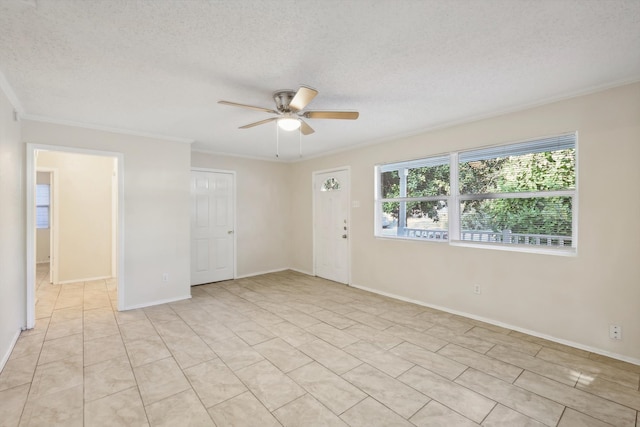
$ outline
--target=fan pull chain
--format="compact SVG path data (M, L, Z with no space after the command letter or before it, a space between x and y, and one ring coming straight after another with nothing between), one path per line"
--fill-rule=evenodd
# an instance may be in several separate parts
M279 158L279 127L276 120L276 158Z

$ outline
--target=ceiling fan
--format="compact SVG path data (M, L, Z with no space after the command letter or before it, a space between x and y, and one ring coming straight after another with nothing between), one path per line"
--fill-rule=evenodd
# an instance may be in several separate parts
M354 120L359 117L359 113L354 111L304 111L305 107L313 100L318 93L318 91L302 85L297 91L287 90L280 90L273 93L276 108L272 109L254 106L221 100L217 103L226 105L261 111L273 114L277 116L238 127L241 129L245 129L274 121L277 121L278 125L281 129L291 131L300 128L302 135L308 135L315 132L303 119L339 119Z

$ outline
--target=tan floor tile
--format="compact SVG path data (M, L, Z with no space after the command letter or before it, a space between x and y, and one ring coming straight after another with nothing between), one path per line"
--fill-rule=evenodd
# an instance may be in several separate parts
M273 364L285 373L309 363L313 360L278 337L270 340L254 346L254 348Z
M355 311L344 315L344 316L357 322L368 326L378 330L383 331L394 325L394 323L379 316L373 314L360 311Z
M530 355L536 355L542 347L541 345L537 344L521 339L515 337L476 326L472 329L466 332L465 335L502 345Z
M588 359L590 352L580 349L572 347L562 344L554 342L541 338L529 335L516 331L511 331L509 335L534 343L541 345L541 346L561 351L583 357Z
M150 320L146 319L132 321L130 322L124 323L119 326L123 339L125 343L138 340L146 339L152 336L159 336Z
M343 348L358 341L358 338L332 326L325 323L319 323L317 324L306 328L307 332L308 332L329 343L339 348Z
M306 394L273 412L274 414L284 427L348 427L345 423L333 413L308 394Z
M217 426L250 427L260 426L261 427L280 427L281 425L250 391L242 394L210 408L208 411Z
M87 366L100 362L114 358L125 356L127 355L125 347L122 340L121 335L118 333L113 335L107 336L84 342L84 364Z
M138 367L134 367L134 372L139 388L145 406L163 399L167 397L191 388L189 383L181 370L173 358L167 358Z
M294 325L287 321L266 326L272 333L294 347L299 347L299 346L309 342L315 341L317 337Z
M84 397L85 401L92 401L123 390L133 387L136 383L129 360L126 356L111 359L85 367L84 372Z
M3 369L0 373L0 391L16 387L20 385L26 384L32 381L39 355L38 353L31 353L19 358L10 359L6 363Z
M640 391L630 389L617 383L606 380L602 378L594 377L583 373L578 381L576 388L586 391L609 400L611 400L640 411Z
M142 309L133 309L135 310L121 311L117 311L114 313L116 320L118 324L122 324L134 322L139 321L148 320L145 313Z
M469 369L456 379L456 383L460 384L508 407L548 425L556 425L562 414L563 406L555 401L527 391L479 371L473 369Z
M421 367L416 366L397 378L401 381L420 391L430 398L444 405L458 413L476 422L480 423L493 408L496 405L494 401L471 390L448 380L436 374Z
M122 427L140 427L149 426L143 404L137 387L133 387L105 397L100 399L85 403L85 408L84 423L85 427L101 427L105 426Z
M208 344L213 350L232 370L236 371L243 368L263 360L265 358L238 337L234 337L209 343Z
M348 371L361 364L363 362L344 351L322 340L317 340L312 342L301 345L297 348L319 363L336 373L340 375Z
M542 396L603 421L608 422L619 427L633 427L636 420L636 411L613 402L606 400L583 391L565 385L526 371L516 380L515 384L520 387Z
M434 352L445 346L448 342L432 335L420 332L404 326L396 325L385 330L385 332L410 343L421 347L427 350Z
M403 359L368 342L360 341L344 348L346 352L393 377L398 376L414 366L414 364Z
M430 399L423 394L390 376L366 364L364 364L343 375L343 378L350 382L380 402L405 418L409 418L427 403Z
M29 383L0 391L0 427L12 427L17 426L21 416L23 408L27 400L30 385Z
M544 348L535 356L541 359L564 366L581 370L583 373L587 373L594 377L601 377L609 381L615 382L619 384L637 391L640 380L640 374L622 370L608 364L574 355L556 350Z
M44 342L38 364L44 364L84 354L83 353L83 339L82 334L76 334Z
M83 332L83 322L82 318L75 318L77 319L54 321L52 321L48 327L45 340L52 340L72 335L79 334Z
M385 406L370 397L364 400L341 415L341 417L350 427L369 427L374 426L397 427L410 427L415 426Z
M146 409L151 426L161 426L172 427L176 426L187 427L206 427L208 426L215 427L213 421L193 390L189 389L154 403L146 406Z
M460 363L410 343L406 342L390 350L394 354L404 359L414 363L445 377L452 380L460 375L467 367Z
M392 324L404 326L415 330L421 332L423 332L428 329L434 326L434 323L421 318L416 317L416 315L421 313L407 313L409 314L399 313L397 309L396 311L392 311L383 313L378 317L385 319L391 322Z
M177 338L165 339L165 343L176 360L182 369L184 369L212 359L217 358L217 356L205 342L201 338L194 334L193 336L189 336L182 338Z
M463 416L455 412L443 405L437 402L432 400L424 407L409 419L412 423L419 427L425 426L426 427L440 426L445 427L478 427L480 425ZM510 426L514 426L517 424L513 424Z
M516 426L521 427L544 427L544 424L515 411L500 404L498 404L487 417L482 424L483 427L512 427Z
M119 333L119 329L116 322L112 319L111 321L99 322L85 322L84 327L84 340L88 341Z
M46 364L38 365L35 372L30 392L30 399L58 393L66 389L83 385L83 377L82 356L76 356L71 358L60 360Z
M319 401L336 414L339 415L365 398L366 394L359 389L331 371L315 362L313 362L289 373L290 377L305 389Z
M241 369L236 372L238 376L261 402L271 411L280 407L305 394L304 390L266 359L251 366Z
M181 320L174 310L167 304L159 305L148 307L142 309L146 315L149 320L153 323L172 321Z
M640 365L635 364L627 362L620 360L614 359L610 357L593 353L589 353L588 358L595 361L614 367L618 369L624 370L640 374Z
M557 427L610 427L613 425L591 417L587 415L567 407Z
M213 320L207 323L190 323L189 325L198 336L199 336L208 344L215 341L222 340L236 336L232 331L222 324Z
M140 366L163 359L171 356L171 354L160 337L156 334L144 339L140 339L132 341L125 341L125 347L133 367Z
M80 427L83 425L83 411L82 384L53 393L36 398L29 397L25 406L23 414L19 425L22 427L43 427L41 426Z
M496 359L453 344L448 344L436 353L465 365L511 383L524 371L520 368Z
M331 311L327 310L321 310L311 313L310 315L325 323L338 329L344 329L351 326L356 325L358 322L349 319L343 316Z
M249 321L236 324L227 325L231 330L248 344L251 345L255 345L269 340L275 337L275 335L255 322L251 321Z
M296 310L287 310L276 314L293 324L299 327L303 328L307 328L320 322L319 320Z
M403 342L403 339L386 332L377 330L368 326L360 324L359 324L346 328L345 331L353 336L387 350L392 348Z
M245 392L247 389L237 376L219 359L214 359L189 368L184 371L186 376L206 408L210 407Z
M25 336L21 335L18 339L9 358L9 360L20 358L32 354L39 354L43 346L44 334L39 334L37 335Z
M517 366L546 377L571 386L575 385L580 375L580 371L572 369L546 361L542 359L500 345L496 345L491 350L486 353L487 355L503 361Z

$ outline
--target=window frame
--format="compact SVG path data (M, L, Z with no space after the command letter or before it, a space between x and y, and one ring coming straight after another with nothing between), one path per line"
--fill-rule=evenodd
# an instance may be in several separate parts
M578 237L578 133L574 131L549 136L470 149L453 151L449 153L431 156L420 159L376 165L374 169L375 178L374 197L374 238L419 241L441 243L446 242L453 246L470 247L518 252L524 252L572 256L577 255ZM508 199L528 198L538 198L553 197L571 197L571 246L554 246L516 243L486 242L462 240L460 203L465 200ZM520 154L546 151L541 149L534 151L537 143L543 148L546 140L570 141L574 150L574 167L575 181L573 189L500 193L460 194L459 172L460 158L467 159L475 153L509 153L529 147L531 150L523 150ZM395 202L432 201L446 199L448 207L448 235L446 239L432 239L399 235L382 235L382 207L384 202ZM450 194L446 196L383 198L381 177L383 172L405 168L435 165L434 160L449 158L450 172Z
M36 229L51 229L51 184L36 184L35 199L36 199L35 212L36 217L35 221ZM46 226L38 222L38 212L39 208L46 208L47 214L47 219ZM41 202L38 198L38 192L40 187L47 187L47 200L46 204Z

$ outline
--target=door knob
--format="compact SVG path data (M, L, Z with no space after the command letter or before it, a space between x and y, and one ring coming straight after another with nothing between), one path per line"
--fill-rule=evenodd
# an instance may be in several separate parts
M234 231L233 230L229 230L228 233L230 235L234 233Z
M343 239L347 239L347 234L343 234L342 237Z

